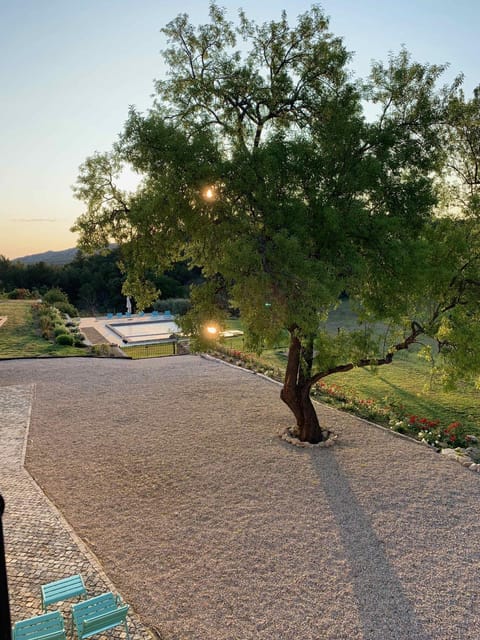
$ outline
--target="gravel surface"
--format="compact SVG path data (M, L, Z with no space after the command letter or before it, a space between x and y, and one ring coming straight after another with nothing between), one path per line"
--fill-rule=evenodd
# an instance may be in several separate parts
M35 383L35 394L27 453L27 468L100 560L110 578L141 617L163 640L324 640L437 640L478 638L480 617L480 477L426 448L330 408L317 405L323 424L339 433L338 443L327 449L299 449L281 441L277 434L291 424L290 414L279 398L279 386L260 377L196 355L137 361L80 358L0 362L0 385Z

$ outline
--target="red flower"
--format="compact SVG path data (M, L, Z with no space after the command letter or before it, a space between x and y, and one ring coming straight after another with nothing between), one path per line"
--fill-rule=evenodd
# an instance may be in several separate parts
M457 421L452 423L446 428L447 433L448 432L452 431L461 426L461 423Z

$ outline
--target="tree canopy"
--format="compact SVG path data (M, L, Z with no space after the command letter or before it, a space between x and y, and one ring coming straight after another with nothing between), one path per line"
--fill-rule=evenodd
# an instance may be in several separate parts
M206 281L192 291L193 308L183 321L191 334L200 338L206 321L215 317L222 323L225 297L239 310L252 346L259 349L286 330L290 336L288 364L281 396L295 415L299 439L317 443L326 437L310 400L311 385L330 373L359 366L390 363L396 351L407 348L428 331L447 352L453 371L460 362L454 342L456 317L462 327L471 317L476 291L478 264L473 239L477 234L478 202L478 95L468 104L460 90L460 79L450 87L438 87L445 66L419 64L404 50L372 65L370 76L363 82L352 77L348 65L351 56L341 39L330 33L328 19L316 4L291 26L284 11L279 19L257 26L240 10L237 24L228 22L225 11L211 2L209 23L195 27L183 13L162 29L168 45L163 54L169 72L155 84L155 101L146 115L131 109L120 139L109 153L92 155L81 167L75 193L88 207L75 226L84 249L95 249L114 240L121 246L127 278L123 292L135 296L139 305L149 304L155 289L144 275L151 269L163 269L179 258L201 268ZM381 346L369 332L328 336L320 324L345 292L365 317L391 321L404 330ZM116 187L116 177L127 163L144 178L136 193L125 194ZM449 163L456 167L457 179L452 181ZM450 213L455 199L456 220Z

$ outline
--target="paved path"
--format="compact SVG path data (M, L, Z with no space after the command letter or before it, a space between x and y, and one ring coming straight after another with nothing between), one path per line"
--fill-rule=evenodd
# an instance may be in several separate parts
M0 387L0 405L1 409L0 432L0 490L6 503L3 525L6 549L12 623L41 613L40 586L48 582L79 573L83 576L89 594L93 596L111 590L118 592L109 580L98 562L86 548L51 502L47 498L24 468L23 464L35 384ZM129 619L129 629L132 640L151 640L151 635L139 622L133 614ZM70 622L69 613L69 602L58 605L65 617L67 630ZM118 628L115 637L124 637L125 633Z

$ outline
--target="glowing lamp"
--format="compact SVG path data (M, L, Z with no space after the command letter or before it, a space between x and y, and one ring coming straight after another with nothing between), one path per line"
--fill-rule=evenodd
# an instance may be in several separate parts
M206 329L207 333L212 336L216 334L218 330L217 329L215 326L208 326Z
M215 198L215 191L213 187L209 186L210 187L206 187L203 191L203 196L205 200L209 201L213 201Z

